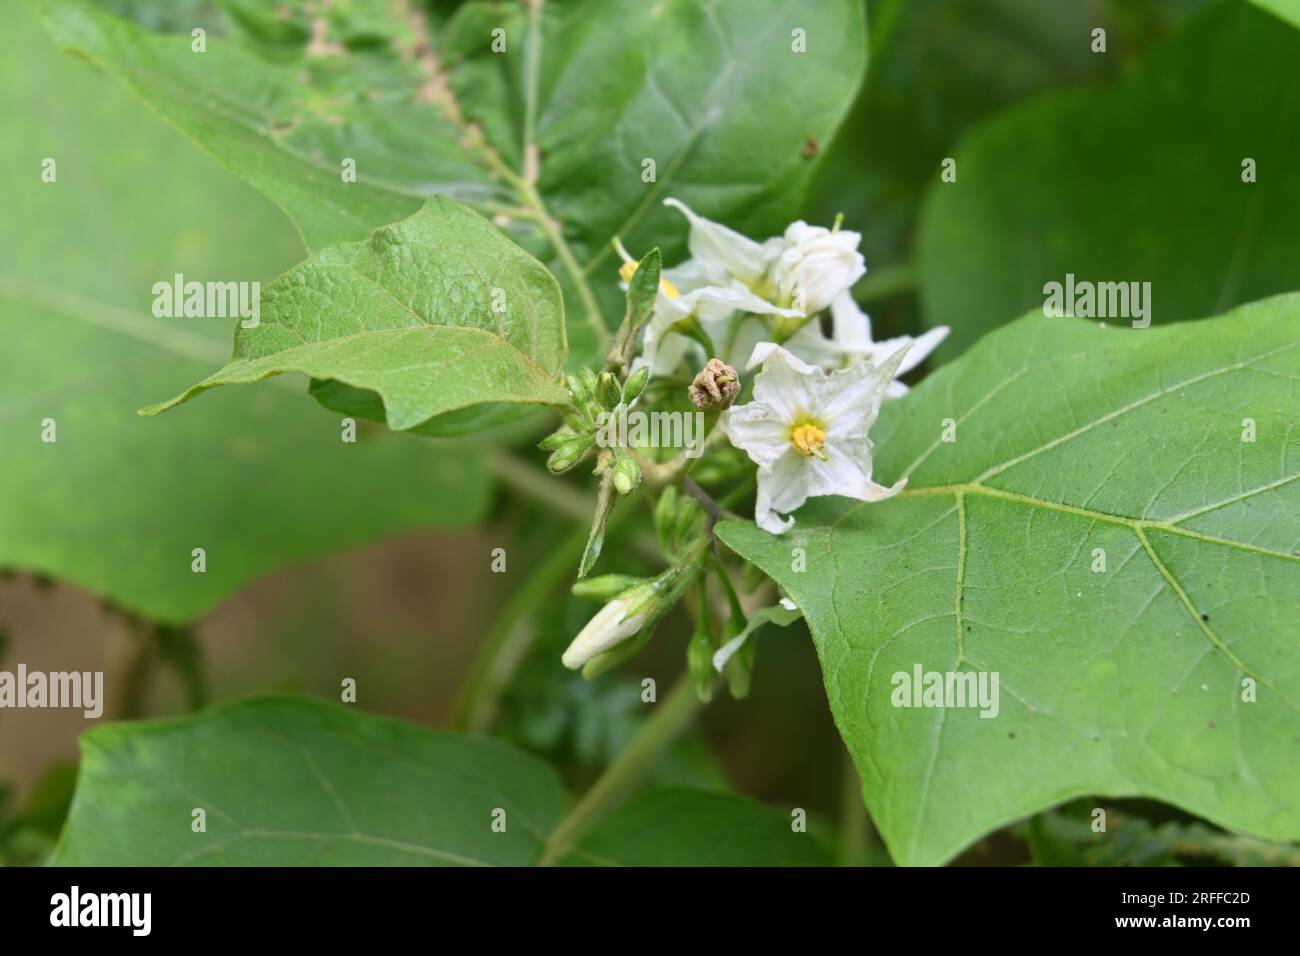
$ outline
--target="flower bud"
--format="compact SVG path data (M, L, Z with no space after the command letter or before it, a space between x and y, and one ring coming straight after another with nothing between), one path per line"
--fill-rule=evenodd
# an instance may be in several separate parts
M646 626L654 624L667 608L663 606L670 598L668 591L677 574L677 569L670 569L658 577L638 585L610 601L593 617L571 643L562 656L562 663L569 669L580 669L588 662L632 638Z
M623 399L625 403L630 404L640 396L649 380L650 376L650 369L648 365L643 365L631 373L624 386L623 393Z
M708 622L708 611L706 606L701 606L700 619L688 646L687 653L688 674L701 701L706 702L712 700L714 684L716 677L712 661L716 649Z
M663 488L655 508L653 519L655 529L661 549L665 554L670 555L675 553L674 529L680 497L677 487L673 485L669 485Z
M578 376L568 373L565 377L565 384L575 406L581 408L591 397L590 393Z
M571 430L562 428L554 432L547 436L539 442L537 447L542 450L551 451L558 449L572 443L574 440L580 438Z
M740 391L740 380L735 370L718 359L712 358L688 388L688 396L693 406L701 410L710 409L722 410L731 406Z
M599 600L609 600L645 582L644 578L620 574L607 574L578 581L572 585L571 591L575 596Z
M690 541L699 534L703 528L707 516L701 504L694 496L684 495L681 499L675 517L673 535L679 547Z
M613 475L613 484L616 491L623 496L631 494L640 484L642 477L642 472L636 461L625 455L620 455L614 464Z
M547 469L554 474L561 474L573 468L583 459L592 446L592 439L587 436L574 435L571 441L563 444L553 451L547 462Z
M612 411L622 402L622 390L615 375L609 371L604 371L598 376L595 388L595 396L598 403L606 410Z
M830 230L800 221L790 225L782 238L784 247L773 267L773 277L782 298L794 300L806 315L812 315L828 307L843 292L851 287L866 271L864 260L858 250L861 234L845 230Z

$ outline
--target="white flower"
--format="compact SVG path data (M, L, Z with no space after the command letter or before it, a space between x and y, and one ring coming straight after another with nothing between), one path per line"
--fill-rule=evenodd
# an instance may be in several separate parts
M590 660L600 654L615 647L636 634L646 622L648 610L641 592L643 585L609 601L593 617L571 643L562 656L563 665L570 669L580 669Z
M861 239L860 233L844 230L832 230L797 221L786 229L783 239L784 247L772 267L772 278L782 302L800 304L806 314L814 314L826 308L866 273L864 258L857 249Z
M703 358L721 357L725 361L734 357L728 344L734 333L730 321L738 312L759 315L773 314L801 319L802 314L794 310L779 308L760 298L737 281L726 285L704 285L673 297L668 295L661 288L652 318L647 325L641 358L655 375L667 374L676 368L691 347L692 340L671 330L676 323L696 317L722 355ZM674 286L682 277L675 269L665 273ZM761 329L762 334L766 338L766 329Z
M727 410L719 422L732 444L745 451L758 466L756 524L771 533L781 534L794 524L793 519L780 517L798 509L809 497L839 495L871 502L882 500L902 490L905 479L886 489L872 480L872 445L867 433L877 416L886 391L908 351L906 344L879 365L868 361L830 373L807 364L776 344L760 343L748 364L764 366L754 381L753 402Z
M678 209L689 221L688 248L692 258L685 264L696 278L695 285L728 285L733 278L752 289L763 281L782 246L779 239L760 244L720 224L700 216L678 200L669 198L663 204Z
M833 326L832 337L826 338L817 322L809 322L783 344L786 349L804 361L831 370L852 366L867 359L878 366L904 346L910 348L895 374L902 375L919 365L948 336L948 326L937 327L918 337L902 336L873 343L869 317L862 311L850 293L845 291L831 305ZM885 398L897 398L907 393L908 387L901 382L891 381Z

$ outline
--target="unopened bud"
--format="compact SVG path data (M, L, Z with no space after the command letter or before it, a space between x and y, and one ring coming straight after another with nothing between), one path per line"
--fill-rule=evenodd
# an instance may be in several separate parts
M740 380L735 370L718 359L712 358L688 388L688 396L692 404L699 409L714 409L721 410L730 407L740 392Z
M585 456L592 446L592 440L588 437L574 435L573 440L562 445L553 451L547 462L547 469L554 474L561 474L575 467Z
M599 600L609 600L645 582L646 579L629 575L617 574L606 574L577 581L572 586L571 591L575 596Z
M631 494L640 484L642 477L642 472L636 461L622 454L615 463L613 471L613 484L616 491L623 496Z
M591 397L589 391L578 376L568 373L565 377L565 384L575 406L581 408Z
M700 610L701 619L688 645L687 654L688 674L701 701L708 702L712 697L716 676L712 662L716 648L707 623L708 607L702 606Z
M631 373L625 384L623 391L623 399L625 403L630 404L640 396L649 380L650 376L650 366L641 366Z
M606 410L612 411L622 402L622 391L615 375L609 371L604 371L598 376L595 389L595 396L598 403Z
M562 428L552 433L539 442L537 447L542 450L552 451L573 443L579 436L573 431L566 428Z
M667 593L677 573L677 569L670 569L658 577L635 587L606 603L578 634L562 656L562 662L569 669L579 669L593 659L622 644L647 626L654 624L665 611L669 597Z

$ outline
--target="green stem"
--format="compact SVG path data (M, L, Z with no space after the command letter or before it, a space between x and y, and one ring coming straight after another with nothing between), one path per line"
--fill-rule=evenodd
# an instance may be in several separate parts
M870 840L870 823L863 799L860 779L852 759L846 751L843 755L841 773L842 783L838 859L838 865L848 867L865 866Z
M586 525L592 520L592 505L589 496L569 485L550 473L507 451L497 449L489 452L486 457L490 471L507 486L529 498ZM651 535L637 534L632 539L632 544L641 555L657 562L663 559L658 546Z
M597 820L620 805L635 789L671 746L692 724L703 706L689 678L684 675L676 683L666 699L655 707L655 711L642 725L630 743L610 765L553 832L539 860L539 865L547 866L555 864Z
M145 710L151 678L157 659L157 651L151 623L137 619L129 619L124 629L126 633L115 660L115 677L113 681L120 689L113 715L115 719L128 720L142 717Z

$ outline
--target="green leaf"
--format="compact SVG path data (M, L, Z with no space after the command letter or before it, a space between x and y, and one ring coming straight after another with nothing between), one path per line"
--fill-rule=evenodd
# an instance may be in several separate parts
M1300 0L1251 0L1255 5L1267 10L1296 27L1300 27Z
M830 866L831 855L812 834L792 830L793 815L737 796L675 788L644 791L587 832L564 860L562 865L633 866L715 866L719 867L774 866Z
M566 404L569 396L556 378L564 356L563 308L557 283L547 270L477 214L445 197L436 197L411 218L376 230L366 242L341 244L312 257L269 286L262 295L260 321L252 328L238 327L233 358L225 367L170 401L142 410L154 415L214 386L255 382L284 372L298 372L375 392L383 401L388 425L397 431L425 424L438 415L487 403Z
M538 3L467 2L446 24L432 25L414 3L367 0L322 9L303 0L286 0L270 18L254 3L226 0L227 20L210 20L206 53L192 53L190 33L159 35L78 2L55 3L46 21L56 39L125 81L198 144L282 206L313 250L364 237L371 229L411 214L434 193L448 195L489 215L561 275L572 316L570 336L578 361L598 358L621 301L609 241L617 233L635 252L661 244L669 262L686 252L684 223L660 201L674 195L704 214L758 236L779 230L794 216L815 160L805 154L806 142L828 142L849 106L865 66L865 22L861 0L729 0L620 4L567 0ZM356 160L356 182L343 182L341 163ZM807 53L793 52L795 29L805 30ZM505 50L493 51L494 30L504 30ZM653 180L643 163L655 160Z
M1101 0L1079 0L1066 4L1046 4L1038 0L873 0L870 6L870 69L862 92L816 178L811 199L822 221L844 212L846 227L862 232L870 284L908 258L922 193L940 176L942 162L972 125L1012 104L1050 90L1096 84L1116 72L1124 61L1119 30ZM1112 47L1107 56L1095 55L1089 50L1091 28L1106 27Z
M189 280L268 281L302 254L278 210L181 140L130 95L51 47L25 5L17 6L0 35L0 105L9 135L0 138L0 203L6 223L0 242L0 566L46 573L84 587L144 615L172 623L190 622L251 580L294 563L416 527L459 527L476 522L488 508L492 484L483 460L468 450L361 431L355 444L343 443L338 419L322 415L314 402L279 389L226 391L180 415L154 421L141 420L134 410L203 376L229 354L230 320L152 318L152 285L182 272ZM41 182L41 157L57 160L57 181ZM196 546L207 552L206 573L190 570ZM43 420L54 420L57 442L42 442Z
M1066 281L1067 273L1089 282L1150 282L1151 318L1157 325L1221 312L1234 305L1300 287L1300 263L1293 252L1300 242L1300 191L1293 188L1292 162L1300 149L1300 33L1247 3L1218 4L1193 20L1116 87L1041 100L1006 114L975 131L956 153L957 182L934 184L922 216L917 250L925 323L953 326L942 355L955 356L985 332L1012 316L1043 305L1045 283ZM1242 182L1245 159L1255 160L1256 182Z
M563 810L563 792L555 772L538 760L492 740L430 731L416 726L305 698L267 697L246 700L180 719L104 725L82 736L82 768L68 821L51 863L57 865L525 865L535 858ZM205 810L207 832L192 832L194 809ZM505 832L493 830L494 814L504 810Z
M246 699L183 718L102 725L82 736L82 764L71 809L51 862L65 866L180 865L525 865L536 861L562 814L565 800L558 776L542 761L489 738L444 733L307 698L272 696ZM825 865L830 858L811 835L791 832L791 816L740 798L693 789L645 792L596 826L565 861L571 865ZM205 831L195 832L195 810L204 810Z
M818 498L799 511L793 532L777 538L736 520L718 529L725 542L775 578L803 610L818 650L832 713L861 773L866 802L895 860L907 864L938 864L993 828L1080 794L1141 795L1171 803L1228 828L1271 840L1300 837L1300 675L1294 637L1300 627L1300 366L1300 295L1253 303L1218 319L1145 330L1107 328L1083 320L1030 316L994 334L884 410L875 430L876 478L887 485L906 475L907 490L880 504ZM927 673L999 673L1000 710L992 720L971 708L894 707L895 674Z

